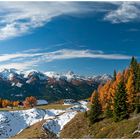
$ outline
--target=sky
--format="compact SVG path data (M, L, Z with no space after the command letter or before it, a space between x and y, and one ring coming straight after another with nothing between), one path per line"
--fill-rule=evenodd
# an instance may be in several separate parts
M131 57L135 56L140 62L140 2L75 2L66 2L62 1L52 2L1 2L0 3L0 69L7 68L13 68L21 70L26 70L35 69L43 72L50 71L62 72L73 71L78 74L89 76L103 74L112 74L114 70L121 71L129 65Z

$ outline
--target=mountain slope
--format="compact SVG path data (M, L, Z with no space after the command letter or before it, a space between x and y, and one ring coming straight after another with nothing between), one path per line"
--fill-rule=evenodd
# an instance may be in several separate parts
M129 139L127 138L140 138L140 131L137 133L135 133L138 128L140 120L140 114L139 114L136 116L134 116L127 120L125 120L118 122L114 122L111 118L109 119L104 119L92 125L89 125L88 120L85 116L84 118L84 113L80 113L76 115L75 118L74 118L64 126L63 130L61 131L60 138L65 138L65 139L69 138L70 139L74 138L76 139L81 138L86 139L105 138L109 139L123 138Z
M0 130L0 138L7 138L15 135L19 133L24 129L27 128L32 125L42 120L49 119L53 118L61 113L65 112L63 111L65 110L56 110L52 109L48 110L38 109L33 108L33 109L24 110L16 111L1 111L0 114L0 125L1 123Z
M56 135L55 135L52 133L48 131L46 131L44 132L42 128L42 126L45 122L45 120L41 120L43 121L38 122L31 126L25 129L20 133L19 134L14 136L11 138L9 139L26 139L24 138L29 139L47 139L52 138L50 139L54 138L57 138Z
M110 75L95 76L91 77L86 77L77 75L72 72L68 72L66 73L60 74L53 72L45 72L45 73L38 71L34 70L26 71L21 71L21 72L15 69L4 69L0 71L0 97L2 98L6 98L14 100L22 100L26 98L24 97L31 96L36 96L37 98L41 98L46 99L50 102L55 101L66 98L71 98L79 100L80 99L86 98L90 96L92 91L97 88L100 83L104 83L108 80L112 78Z

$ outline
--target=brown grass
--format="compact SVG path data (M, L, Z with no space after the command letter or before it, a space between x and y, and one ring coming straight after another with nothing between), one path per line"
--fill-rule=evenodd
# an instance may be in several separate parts
M44 131L42 128L43 123L45 123L45 120L43 120L25 129L20 133L13 137L10 138L13 139L38 139L42 138L43 139L56 138L56 135L48 131Z
M62 109L62 110L67 108L72 106L70 105L66 105L53 103L51 104L38 106L35 108L44 109Z
M60 135L62 139L63 138L139 138L140 136L140 134L133 135L133 133L137 128L140 121L140 113L137 117L126 120L124 120L120 122L115 122L111 119L105 119L101 120L101 121L89 126L89 124L87 118L84 117L84 113L78 113L75 118L71 120L68 124L66 124Z
M62 110L67 108L72 106L70 105L65 105L56 103L52 103L47 105L42 105L36 106L36 108L43 109L62 109ZM0 108L0 111L11 111L24 110L31 109L31 108L17 107L13 107L13 109L7 108Z

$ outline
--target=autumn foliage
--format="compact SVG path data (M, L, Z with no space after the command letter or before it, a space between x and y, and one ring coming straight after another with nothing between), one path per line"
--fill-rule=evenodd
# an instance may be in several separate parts
M2 100L2 107L6 107L10 105L10 101L8 100Z
M24 102L24 106L27 107L34 107L37 103L37 99L35 97L31 96L32 97L27 97Z
M103 85L99 85L98 90L99 97L99 101L101 105L102 111L105 112L111 111L113 115L113 112L117 112L116 107L117 109L119 108L122 101L121 102L121 98L124 97L124 101L123 99L124 106L127 105L126 111L127 109L129 114L130 113L136 110L138 110L140 111L140 74L140 65L134 57L132 57L132 59L130 63L130 66L121 72L118 72L114 71L114 75L113 79L108 81L104 84ZM122 83L123 91L121 88L118 92L118 89L120 85L120 83ZM92 101L94 97L92 93L91 100ZM114 117L118 117L120 116L116 116ZM127 113L126 116L128 116ZM124 95L125 95L125 97L123 96ZM139 110L138 108L139 106Z
M28 97L25 99L26 100L22 102L18 101L11 101L7 99L1 99L0 97L0 108L4 108L9 107L13 108L14 107L20 107L21 106L21 102L24 106L22 107L34 107L37 103L37 99L35 97L31 96L32 97Z
M4 108L8 106L13 107L17 107L19 102L20 101L12 101L5 99L1 99L0 97L0 108Z
M13 107L17 107L19 105L19 101L14 101L12 102L13 106Z

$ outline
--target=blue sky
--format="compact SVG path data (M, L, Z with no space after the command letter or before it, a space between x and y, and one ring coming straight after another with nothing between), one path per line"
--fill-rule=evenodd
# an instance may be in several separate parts
M22 70L34 69L42 71L48 71L65 72L71 70L78 74L86 75L103 74L105 73L112 74L114 69L118 71L127 67L132 56L136 56L139 61L140 54L140 2L70 2L0 2L0 68L14 68Z

